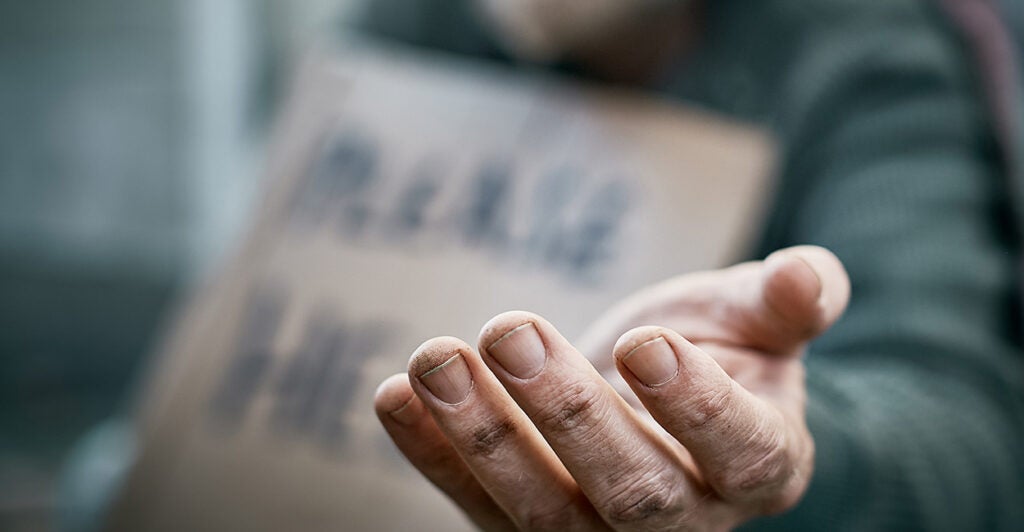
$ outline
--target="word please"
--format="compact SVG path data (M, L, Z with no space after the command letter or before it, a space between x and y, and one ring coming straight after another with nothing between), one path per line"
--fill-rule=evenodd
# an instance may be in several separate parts
M451 245L487 252L509 264L540 267L560 272L575 280L593 280L600 275L602 267L615 259L620 226L632 205L634 195L624 179L601 175L601 171L568 164L533 171L531 176L525 175L524 163L511 155L481 156L466 170L454 172L450 163L454 158L439 152L425 155L405 173L385 170L385 163L396 149L362 130L346 129L328 135L314 160L296 187L289 209L290 227L302 230L325 229L344 239L390 245L411 252L438 252ZM416 241L429 242L430 246L415 246Z

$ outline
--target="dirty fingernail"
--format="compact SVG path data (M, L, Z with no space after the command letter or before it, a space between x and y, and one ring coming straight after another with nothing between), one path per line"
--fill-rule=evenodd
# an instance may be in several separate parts
M674 378L678 373L678 360L674 352L665 339L659 336L636 347L622 358L623 364L644 384L648 386L658 386L666 383Z
M456 354L444 362L418 376L419 381L436 397L447 404L458 404L467 398L472 384L472 377L466 361L461 354Z
M538 374L543 368L546 358L546 351L543 343L535 326L532 322L528 322L511 330L499 338L488 347L487 351L506 371L515 376L523 379L530 378Z
M388 413L394 420L403 425L411 425L419 418L418 414L420 414L419 410L414 403L417 399L414 395L400 407Z

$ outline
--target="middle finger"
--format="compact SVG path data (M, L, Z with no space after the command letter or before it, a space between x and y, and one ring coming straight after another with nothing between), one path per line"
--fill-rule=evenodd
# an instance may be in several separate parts
M537 428L604 519L619 530L692 526L707 492L684 466L677 451L643 422L582 355L543 318L527 312L510 312L495 317L484 328L480 336L479 352L487 365Z

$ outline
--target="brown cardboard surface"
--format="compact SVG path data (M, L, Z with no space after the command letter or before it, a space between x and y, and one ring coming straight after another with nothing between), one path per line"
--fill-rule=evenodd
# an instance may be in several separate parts
M469 528L467 522L397 454L373 415L372 394L380 380L403 369L416 345L435 335L456 335L472 343L481 325L501 310L526 309L543 314L572 339L612 303L640 287L683 272L720 266L735 260L758 228L770 185L772 144L765 134L671 102L420 52L355 45L314 54L299 76L273 146L265 202L244 245L229 264L192 299L154 367L139 409L139 457L111 514L108 528L125 530L453 530Z

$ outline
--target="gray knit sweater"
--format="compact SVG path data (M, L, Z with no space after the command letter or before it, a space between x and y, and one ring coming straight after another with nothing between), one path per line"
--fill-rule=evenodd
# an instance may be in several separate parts
M817 244L833 250L845 263L854 286L847 315L813 345L808 356L809 422L818 450L814 480L802 504L785 515L752 523L749 528L837 530L1019 530L1024 528L1024 361L1020 338L1019 277L1020 229L1012 213L1009 165L963 39L933 2L920 0L717 0L706 3L703 35L696 51L672 64L649 89L772 127L783 144L781 186L756 256L792 244ZM462 3L449 0L380 0L362 22L366 31L419 45L508 60Z

